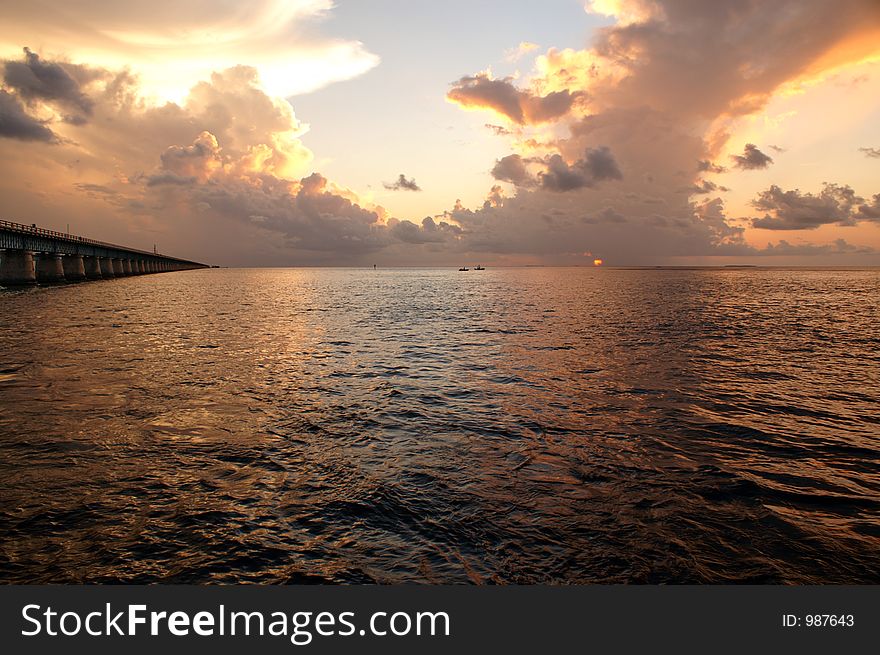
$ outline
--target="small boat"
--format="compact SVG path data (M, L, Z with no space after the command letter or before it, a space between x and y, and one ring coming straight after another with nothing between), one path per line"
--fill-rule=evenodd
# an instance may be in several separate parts
M468 271L471 270L466 267L462 267L457 270L462 271Z
M485 268L479 265L478 264L475 268L474 266L474 270L485 270Z

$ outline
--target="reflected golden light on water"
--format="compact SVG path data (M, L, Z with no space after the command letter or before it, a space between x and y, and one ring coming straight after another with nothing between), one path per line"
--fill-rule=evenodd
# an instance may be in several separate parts
M60 287L38 292L1 291L0 342L0 462L15 462L0 475L0 518L7 564L0 568L0 582L366 583L701 582L865 583L877 565L872 479L877 450L876 426L869 419L880 398L872 384L876 343L868 339L880 296L880 277L875 270L725 269L654 270L613 268L596 276L579 267L491 268L476 276L443 269L213 269ZM791 539L795 530L816 535L811 539ZM681 553L664 550L669 543L684 543Z

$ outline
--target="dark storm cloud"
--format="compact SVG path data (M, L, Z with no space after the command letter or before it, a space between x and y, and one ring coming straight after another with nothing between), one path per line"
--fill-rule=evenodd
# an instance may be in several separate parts
M418 191L422 190L413 178L407 179L405 175L401 173L398 178L394 183L383 183L384 187L389 190L397 190Z
M871 218L858 207L865 201L856 195L852 188L846 185L826 184L819 194L802 193L798 190L786 191L775 185L762 192L750 203L756 208L767 213L761 218L752 219L752 227L775 230L790 230L813 229L828 224L851 226L860 220ZM865 205L869 212L871 206Z
M28 101L39 100L55 104L76 113L64 119L73 124L83 124L93 111L94 103L81 89L80 84L61 64L42 59L35 53L24 47L25 61L5 61L4 66L4 81L7 86L16 90L21 97Z
M610 150L606 145L595 149L591 148L587 149L583 167L591 175L594 180L621 180L623 176L615 159Z
M561 156L557 154L551 156L545 160L546 170L538 174L541 187L547 190L562 192L583 188L592 184L591 180L587 172L576 163L570 167Z
M525 161L519 154L513 154L504 157L496 162L491 172L494 178L503 181L509 182L517 186L530 186L534 185L535 181L526 168Z
M577 99L584 96L583 92L558 91L542 96L518 89L512 84L512 78L492 79L485 72L472 76L466 76L453 83L453 88L447 93L447 98L465 107L491 108L519 125L541 123L557 119L568 113Z
M58 143L57 137L43 122L27 114L22 104L16 96L0 88L0 137L12 138L24 141L40 141L48 143Z
M866 147L862 147L858 150L864 153L867 157L874 158L880 158L880 148Z
M746 143L743 155L731 155L735 167L745 170L765 169L773 162L772 158L759 150L754 144Z
M623 176L613 155L607 146L596 148L587 148L584 158L578 160L570 165L558 154L551 155L541 158L524 158L517 154L509 155L497 161L491 172L496 179L512 183L519 187L528 188L538 186L548 191L565 192L594 186L596 182L607 180L620 180ZM534 177L528 170L527 165L534 165L543 168Z
M564 192L593 186L596 182L606 180L621 180L623 176L609 148L604 146L597 148L588 148L583 159L577 160L573 165L568 165L560 155L553 155L545 159L546 170L537 174L541 187L550 191Z

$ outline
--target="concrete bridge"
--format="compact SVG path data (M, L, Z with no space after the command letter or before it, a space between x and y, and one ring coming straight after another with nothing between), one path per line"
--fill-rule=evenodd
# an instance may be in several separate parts
M0 285L24 285L111 278L143 274L204 268L208 265L151 252L143 251L31 226L0 220Z

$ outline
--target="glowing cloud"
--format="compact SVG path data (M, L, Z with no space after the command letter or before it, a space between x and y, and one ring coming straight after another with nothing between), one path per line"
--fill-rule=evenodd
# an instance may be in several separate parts
M582 95L579 91L570 92L569 90L554 91L542 96L518 89L513 85L511 78L493 79L489 73L479 73L473 76L464 77L453 83L453 88L446 94L449 100L467 108L476 108L489 109L517 124L534 124L555 120L565 115Z
M72 52L96 65L113 69L129 67L141 77L143 92L168 100L182 101L194 81L207 78L213 71L244 64L256 67L269 93L284 96L312 91L333 82L358 76L378 64L378 57L366 51L361 42L324 38L316 29L317 22L324 18L334 4L329 0L257 0L247 3L194 0L182 3L176 0L154 0L148 3L93 2L71 3L60 0L43 0L38 7L25 4L4 8L4 19L0 24L0 53L10 57L27 44L43 54Z
M623 264L666 263L681 258L729 256L870 256L865 234L879 244L880 198L860 179L810 192L790 191L781 169L799 156L795 136L770 132L754 136L736 131L787 88L879 54L880 5L869 0L830 4L816 1L683 3L672 0L593 2L589 7L615 17L585 49L550 49L536 59L531 74L497 78L487 71L462 76L448 90L447 99L461 108L495 113L500 124L471 121L490 145L482 167L489 190L471 195L473 208L459 202L407 221L319 171L328 158L315 157L302 141L307 129L281 94L329 83L376 64L357 42L324 38L316 28L331 2L157 2L131 6L94 1L72 11L67 4L49 1L45 12L20 4L5 8L0 40L12 49L3 64L0 94L0 193L11 216L56 227L61 217L100 237L148 247L158 239L205 250L190 254L214 261L247 264L449 263L458 261L584 263L599 259ZM395 201L429 197L448 175L427 150L412 144L429 162L417 176L432 192L393 194ZM766 248L766 230L799 230L822 243L803 243L800 235ZM754 143L784 143L789 152L775 165ZM416 180L402 174L384 185L395 191L418 191ZM371 170L392 170L377 151L364 151ZM856 149L868 133L844 146L854 163L870 168ZM361 119L357 101L344 106L343 120ZM759 185L742 192L743 179ZM750 144L732 153L728 144Z

